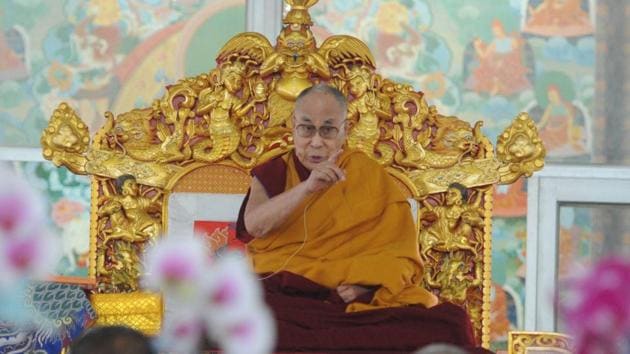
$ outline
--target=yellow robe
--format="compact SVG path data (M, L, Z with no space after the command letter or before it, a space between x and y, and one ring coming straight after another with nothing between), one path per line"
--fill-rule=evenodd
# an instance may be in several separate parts
M392 177L375 161L359 151L345 151L339 158L339 166L346 172L346 179L325 190L310 196L293 212L281 227L262 238L256 238L248 243L248 250L256 272L260 274L287 271L300 275L331 289L343 284L351 284L378 287L370 304L352 303L346 308L346 312L419 304L429 307L437 305L437 297L420 286L423 273L415 228L408 202ZM290 152L283 157L287 165L286 191L301 183Z

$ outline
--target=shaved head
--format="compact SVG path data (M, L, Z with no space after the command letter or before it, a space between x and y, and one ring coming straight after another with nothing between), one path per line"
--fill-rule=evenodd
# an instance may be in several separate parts
M342 111L346 112L348 104L347 100L344 94L336 88L328 85L320 83L312 86L301 91L297 98L295 102L295 109L298 109L301 105L305 97L307 97L312 94L318 93L322 93L327 94L332 96L339 105Z

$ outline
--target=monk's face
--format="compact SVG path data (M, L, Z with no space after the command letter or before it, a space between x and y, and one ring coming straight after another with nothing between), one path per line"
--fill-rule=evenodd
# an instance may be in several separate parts
M331 94L320 92L313 92L302 99L295 109L293 124L293 135L295 147L295 152L300 162L307 168L311 170L320 163L327 161L329 157L341 148L345 142L346 134L345 130L346 112L336 99Z

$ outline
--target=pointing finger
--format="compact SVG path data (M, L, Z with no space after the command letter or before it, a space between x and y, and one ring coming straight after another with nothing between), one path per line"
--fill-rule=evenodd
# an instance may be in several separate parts
M336 162L338 158L341 154L343 151L343 149L339 149L329 157L328 161L335 163L337 163Z

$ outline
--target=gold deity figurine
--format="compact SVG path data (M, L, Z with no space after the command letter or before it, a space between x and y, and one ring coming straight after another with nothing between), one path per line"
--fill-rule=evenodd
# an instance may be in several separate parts
M454 183L447 189L442 205L433 205L424 198L423 202L424 208L420 217L421 221L429 223L421 228L419 236L419 242L421 246L421 254L425 260L432 258L436 261L438 257L430 255L434 252L451 252L461 250L466 250L477 256L477 248L482 241L480 236L482 235L483 219L480 208L483 193L477 192L476 198L469 205L465 201L466 188L460 184Z
M108 215L112 221L113 227L105 231L106 235L102 243L106 244L111 241L120 239L129 242L144 242L150 240L154 240L160 233L160 221L149 213L156 213L160 211L162 205L158 202L160 195L156 194L153 198L149 198L139 195L139 187L134 177L130 175L123 175L117 179L118 188L119 195L113 195L103 204L98 213L101 215Z
M230 155L235 152L239 145L240 139L240 128L237 123L242 120L248 112L254 108L257 103L262 102L266 99L264 95L265 91L264 87L257 87L257 91L253 91L253 99L248 102L243 98L237 95L240 91L245 89L244 79L247 74L247 65L239 61L225 63L220 67L217 81L215 85L200 92L196 114L204 117L208 127L209 138L193 145L193 158L200 161L213 162Z
M154 216L161 211L160 193L157 193L151 198L140 195L139 186L134 177L130 175L124 175L117 178L116 183L117 194L105 197L96 214L101 218L98 229L101 239L100 248L97 253L97 266L101 276L109 276L114 287L121 286L133 288L137 288L137 281L140 253L145 244L153 242L161 233L161 224L159 218Z
M380 136L379 119L389 119L390 112L390 108L386 101L380 100L376 91L375 75L367 68L358 66L354 66L347 74L347 91L355 98L348 105L348 113L347 118L353 125L348 135L347 143L350 148L356 149L362 151L368 155L384 163L392 160L394 152L393 148L386 144L378 144Z

